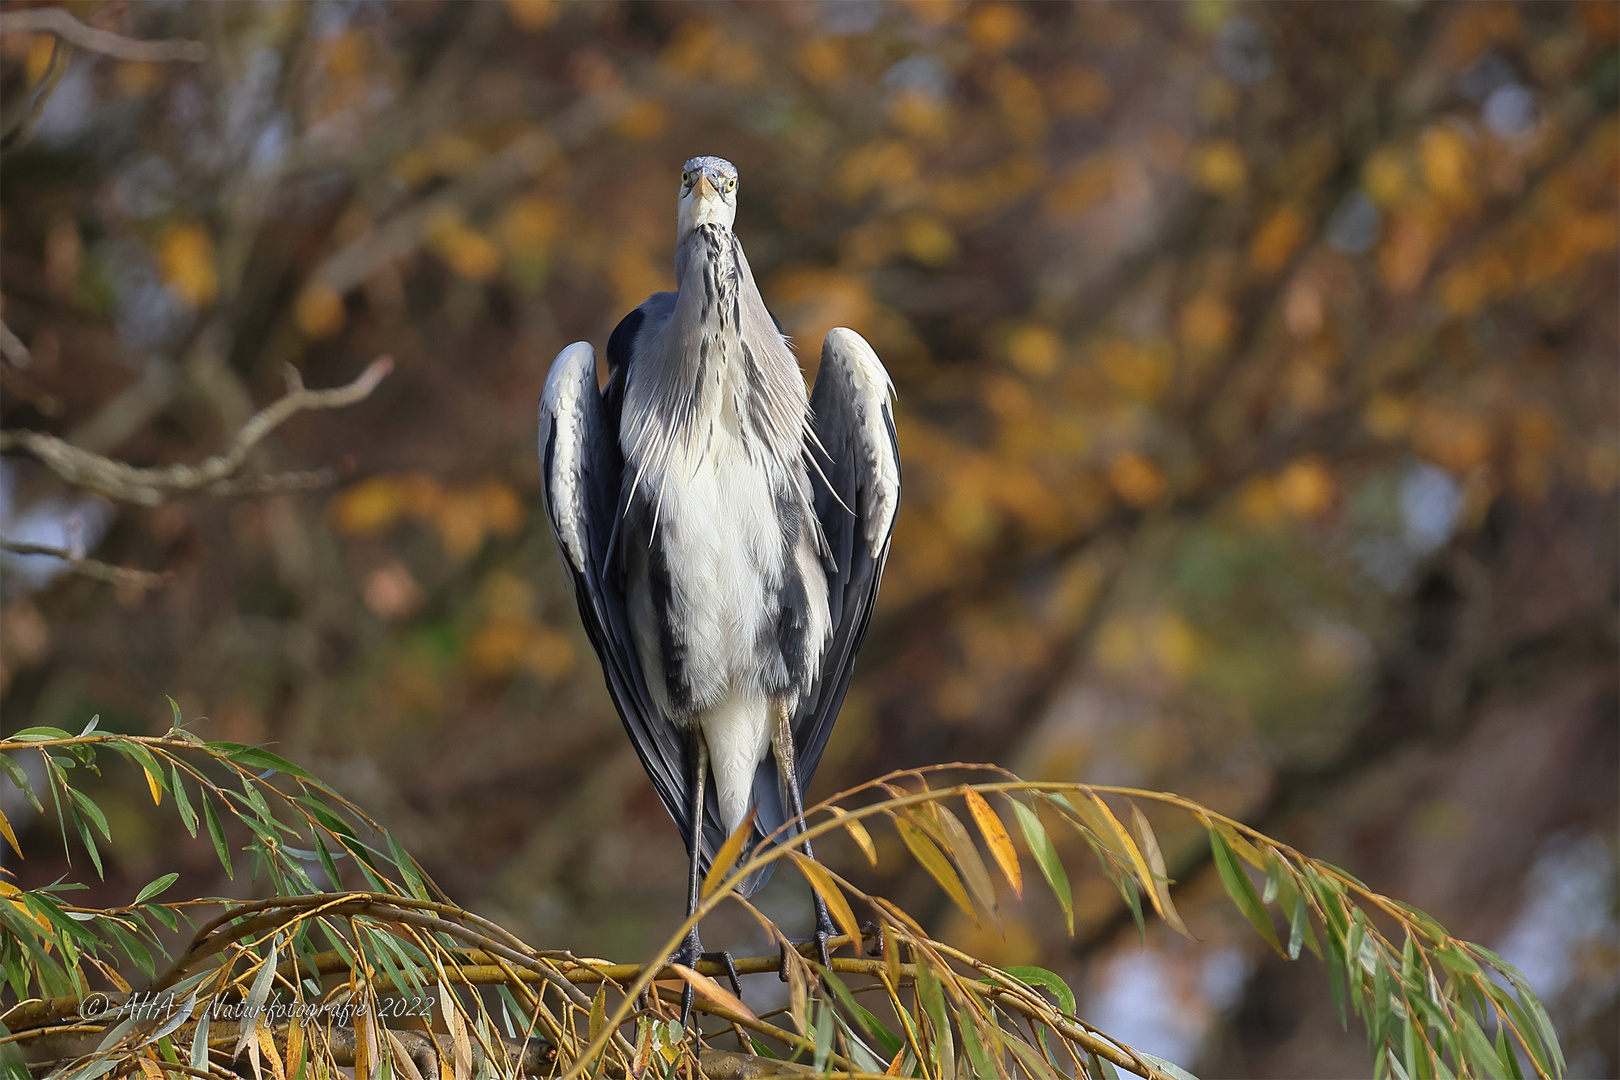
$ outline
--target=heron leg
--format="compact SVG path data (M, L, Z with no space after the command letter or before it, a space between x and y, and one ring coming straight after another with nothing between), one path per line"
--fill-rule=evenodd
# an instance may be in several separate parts
M791 809L797 820L797 829L802 837L807 827L803 819L802 794L791 727L791 717L785 700L776 699L777 726L773 738L773 746L780 771L790 799ZM815 928L813 937L819 960L824 967L830 966L829 940L836 932L825 904L819 893L812 889L815 917ZM809 839L803 837L802 848L807 857L815 859ZM785 978L786 960L784 955L781 975Z
M701 842L703 827L708 766L708 750L700 729L694 722L688 730L689 789L691 801L689 807L689 885L686 913L689 919L698 906L700 891ZM698 929L695 924L678 954L679 962L693 968L703 952ZM693 987L687 982L682 991L681 1021L683 1028L688 1025L693 1002Z

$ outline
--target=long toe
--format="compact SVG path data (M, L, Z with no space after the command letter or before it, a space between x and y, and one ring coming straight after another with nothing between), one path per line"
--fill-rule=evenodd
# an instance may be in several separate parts
M739 976L732 954L726 950L702 952L699 959L721 964L724 968L733 993L740 998L742 994Z

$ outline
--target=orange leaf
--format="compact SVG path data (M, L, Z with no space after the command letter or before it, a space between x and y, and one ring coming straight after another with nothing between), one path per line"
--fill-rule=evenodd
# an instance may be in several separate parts
M706 899L735 867L744 846L753 829L754 813L752 811L728 838L716 855L703 882L701 895Z
M710 978L684 965L671 963L670 968L691 986L696 993L741 1018L757 1023L758 1019L748 1007L737 997Z

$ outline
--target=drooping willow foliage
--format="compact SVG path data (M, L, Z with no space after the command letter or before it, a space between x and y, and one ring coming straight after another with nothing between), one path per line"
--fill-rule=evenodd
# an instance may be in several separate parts
M1183 1077L1184 1069L1122 1044L1078 1016L1075 995L1056 974L1038 967L997 968L927 934L904 909L781 845L743 851L746 829L731 837L704 884L697 920L727 901L744 905L784 944L779 931L733 887L770 860L789 859L825 901L851 949L824 968L795 949L737 961L739 976L784 975L790 1005L761 1017L719 981L720 965L617 964L533 945L452 902L385 829L306 770L260 747L201 739L186 728L176 707L174 728L159 738L33 727L0 740L0 765L39 812L55 820L72 867L99 873L109 823L83 782L107 763L142 770L154 803L173 811L193 837L205 829L226 872L268 895L262 900L161 899L179 875L160 876L120 908L75 906L71 879L28 890L0 878L0 965L11 1002L0 1017L0 1054L9 1075L56 1074L72 1080L177 1076L324 1080L343 1068L392 1080L466 1080L523 1075L635 1077L796 1075L1039 1078ZM1381 1077L1560 1077L1564 1064L1548 1017L1520 974L1487 949L1453 937L1423 912L1372 891L1353 877L1177 795L1116 787L1022 781L996 766L954 765L891 774L823 801L806 813L811 840L841 830L877 866L873 830L890 829L958 907L976 919L997 920L996 874L1015 892L1047 887L1072 925L1071 883L1052 836L1078 830L1140 924L1149 911L1183 934L1159 842L1139 802L1188 814L1205 832L1228 896L1269 945L1293 960L1306 951L1323 960L1342 1015L1352 1010L1365 1026ZM696 1030L678 1025L683 987L695 990ZM19 858L27 857L11 824L0 815L0 832ZM45 780L31 784L25 759L36 754ZM691 922L673 933L659 956L672 955Z

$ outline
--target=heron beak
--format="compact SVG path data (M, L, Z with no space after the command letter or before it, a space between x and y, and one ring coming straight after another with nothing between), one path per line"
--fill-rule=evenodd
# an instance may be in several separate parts
M700 173L696 186L695 192L700 200L705 201L717 198L719 194L707 175Z

